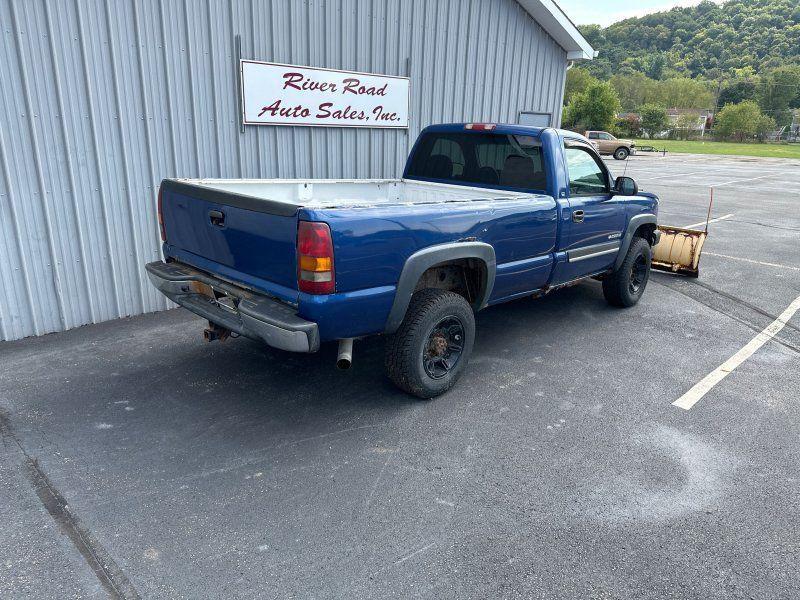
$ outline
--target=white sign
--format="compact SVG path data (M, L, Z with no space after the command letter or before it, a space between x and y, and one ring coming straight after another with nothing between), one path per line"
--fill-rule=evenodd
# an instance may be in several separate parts
M409 78L288 65L247 60L241 60L242 104L244 124L386 128L407 128L409 116L410 82Z

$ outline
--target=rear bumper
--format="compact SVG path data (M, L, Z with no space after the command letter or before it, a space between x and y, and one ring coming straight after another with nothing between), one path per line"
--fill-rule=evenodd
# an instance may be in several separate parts
M283 303L234 285L182 263L157 261L147 264L145 268L153 285L172 301L220 326L247 337L280 349L297 352L316 352L320 342L317 324L299 317L293 308ZM202 283L234 299L233 307L226 307L202 292Z

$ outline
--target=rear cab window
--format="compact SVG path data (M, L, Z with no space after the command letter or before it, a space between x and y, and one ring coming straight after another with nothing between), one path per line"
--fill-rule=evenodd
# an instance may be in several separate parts
M548 185L545 163L540 140L534 136L494 133L431 132L424 135L416 146L405 175L409 179L426 180L446 183L547 193Z

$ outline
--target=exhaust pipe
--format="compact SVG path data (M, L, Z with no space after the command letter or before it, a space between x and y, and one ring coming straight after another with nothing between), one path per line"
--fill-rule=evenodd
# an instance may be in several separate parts
M339 340L339 346L336 366L341 370L346 370L350 368L352 363L353 338L348 338Z

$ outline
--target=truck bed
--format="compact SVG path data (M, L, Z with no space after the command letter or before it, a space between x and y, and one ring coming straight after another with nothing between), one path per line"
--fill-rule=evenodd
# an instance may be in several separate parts
M400 179L360 179L356 180L340 179L269 179L265 180L253 179L181 179L176 181L206 189L211 192L229 193L264 201L265 205L282 204L289 208L340 208L427 204L494 199L515 199L531 195L527 194L462 185L456 185Z
M364 315L385 321L404 259L425 246L467 238L493 240L500 235L505 242L496 260L511 263L511 268L498 273L498 291L508 295L506 280L520 269L525 273L512 278L519 287L533 285L546 275L547 263L530 265L522 259L551 252L556 226L555 200L545 195L405 179L341 180L278 180L170 179L162 181L160 198L165 236L164 257L190 266L234 284L298 306L302 317L313 321L319 309L335 315L337 305L344 311L320 330L321 340L330 339L329 323L347 324L346 337L354 337L379 326ZM299 219L330 224L335 254L336 294L316 297L299 293L297 281L297 232ZM532 239L525 233L535 231L539 234Z

